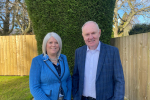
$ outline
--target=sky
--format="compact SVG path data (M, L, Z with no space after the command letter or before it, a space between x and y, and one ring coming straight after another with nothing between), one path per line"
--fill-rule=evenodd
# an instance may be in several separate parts
M138 23L145 24L150 24L150 18L144 18L143 16L139 16L138 19L140 22Z

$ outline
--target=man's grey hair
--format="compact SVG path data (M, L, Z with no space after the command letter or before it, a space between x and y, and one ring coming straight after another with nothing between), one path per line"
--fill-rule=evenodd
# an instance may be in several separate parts
M60 56L62 48L62 41L60 37L57 33L53 32L48 32L50 33L47 33L43 40L42 49L42 53L43 51L44 57L47 53L46 49L46 45L48 41L51 37L54 37L57 41L59 45L59 50L57 54L57 58Z
M83 28L86 24L90 23L94 23L96 26L98 30L99 33L99 27L97 23L93 21L88 21L85 23L84 24L82 27L82 31L83 29Z

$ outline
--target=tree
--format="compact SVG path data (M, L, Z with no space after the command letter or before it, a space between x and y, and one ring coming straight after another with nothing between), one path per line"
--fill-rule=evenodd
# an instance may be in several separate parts
M3 23L3 26L2 23L0 27L2 28L1 33L1 35L5 35L3 34L7 35L10 34L11 30L12 32L12 27L9 31L10 16L10 9L8 5L9 4L9 0L7 0L4 2L1 1L1 4L2 2L1 7L2 7L1 10L1 17L0 15L1 20L0 21L4 22ZM2 4L3 4L5 5L4 7ZM3 7L5 9L2 9ZM4 10L5 13L3 13ZM2 10L3 10L3 11L2 12Z
M27 10L27 8L24 1L21 2L20 0L15 0L15 2L11 4L14 6L15 6L14 11L17 11L13 13L15 14L14 15L16 19L16 23L19 27L23 35L24 34L25 34L31 31L32 31L32 24L29 16Z
M1 14L0 18L1 26L0 24L1 31L0 35L8 35L12 32L14 28L18 28L22 34L25 34L31 31L32 31L32 25L30 19L28 15L27 8L24 2L25 1L18 0L12 1L14 0L9 1L11 0L3 0L0 6L1 10L0 8L1 11L0 16Z
M147 17L150 15L149 10L150 12L150 3L148 1L150 0L139 0L141 1L135 0L116 0L114 12L114 30L113 28L114 33L114 37L118 37L120 32L121 34L121 35L125 36L129 35L128 32L132 27L132 24L136 22L134 21L137 21L136 17L141 15ZM124 12L124 16L122 18L120 14L119 14L119 10L120 11ZM121 20L121 24L119 24L119 19ZM120 31L121 29L122 33Z

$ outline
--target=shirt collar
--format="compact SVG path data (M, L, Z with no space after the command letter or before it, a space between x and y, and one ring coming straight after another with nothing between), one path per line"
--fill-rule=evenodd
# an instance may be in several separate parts
M43 59L42 57L43 61L46 61L50 58L49 57L46 53L45 57L43 53ZM62 60L63 59L59 56L58 60Z
M99 43L96 49L94 50L99 51L100 51L101 42L99 40ZM87 47L87 51L89 51L90 50L88 46Z

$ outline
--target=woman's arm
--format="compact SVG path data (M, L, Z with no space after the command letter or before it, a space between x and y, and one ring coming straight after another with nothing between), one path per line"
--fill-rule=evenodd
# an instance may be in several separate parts
M40 79L41 73L41 67L38 61L36 61L38 60L34 58L32 61L31 67L30 70L29 79L29 83L30 91L33 96L35 99L36 100L50 100L45 94L41 88L40 85L41 77Z

